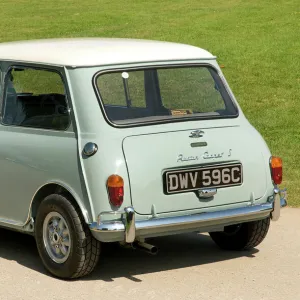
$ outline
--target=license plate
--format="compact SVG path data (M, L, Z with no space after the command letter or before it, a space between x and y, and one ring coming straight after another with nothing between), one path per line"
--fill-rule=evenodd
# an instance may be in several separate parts
M242 166L241 164L233 164L229 165L222 165L178 170L174 171L168 171L164 173L164 190L165 194L169 194L178 193L188 192L201 189L210 188L221 188L241 185L243 181Z

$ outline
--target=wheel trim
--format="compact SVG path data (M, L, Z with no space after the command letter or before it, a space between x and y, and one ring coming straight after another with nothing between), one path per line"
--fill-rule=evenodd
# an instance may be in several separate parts
M56 263L61 264L65 262L68 258L70 254L71 246L71 236L69 228L67 223L63 216L57 212L50 212L45 218L43 224L43 240L44 246L50 258Z

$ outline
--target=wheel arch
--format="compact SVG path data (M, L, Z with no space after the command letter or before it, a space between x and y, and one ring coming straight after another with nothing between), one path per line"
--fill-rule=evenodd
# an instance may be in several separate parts
M69 196L69 200L79 209L82 215L82 216L87 224L91 222L88 210L85 207L80 199L80 197L70 188L64 184L56 182L49 182L39 188L35 193L32 199L29 212L29 219L31 218L35 219L36 217L39 206L45 197L46 197L51 194L65 194Z

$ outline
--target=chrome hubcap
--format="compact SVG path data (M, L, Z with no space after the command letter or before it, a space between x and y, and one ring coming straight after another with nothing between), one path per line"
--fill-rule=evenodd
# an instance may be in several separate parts
M70 253L71 243L71 238L68 226L64 218L59 213L55 212L50 212L46 217L43 224L43 240L45 248L48 254L53 261L60 264L65 262L68 258Z

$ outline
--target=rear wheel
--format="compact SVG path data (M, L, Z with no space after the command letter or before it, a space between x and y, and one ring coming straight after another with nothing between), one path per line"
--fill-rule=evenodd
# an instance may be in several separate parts
M269 228L270 222L269 216L268 218L261 220L250 222L238 224L236 225L226 226L222 232L211 232L210 235L214 241L220 248L228 250L248 250L254 248L262 242L266 236Z
M39 253L44 265L49 272L58 277L63 278L76 278L84 276L93 271L99 259L100 251L100 242L93 238L89 229L81 216L79 210L74 207L71 202L65 195L53 194L45 198L40 205L38 211L35 224L35 234L37 246Z

